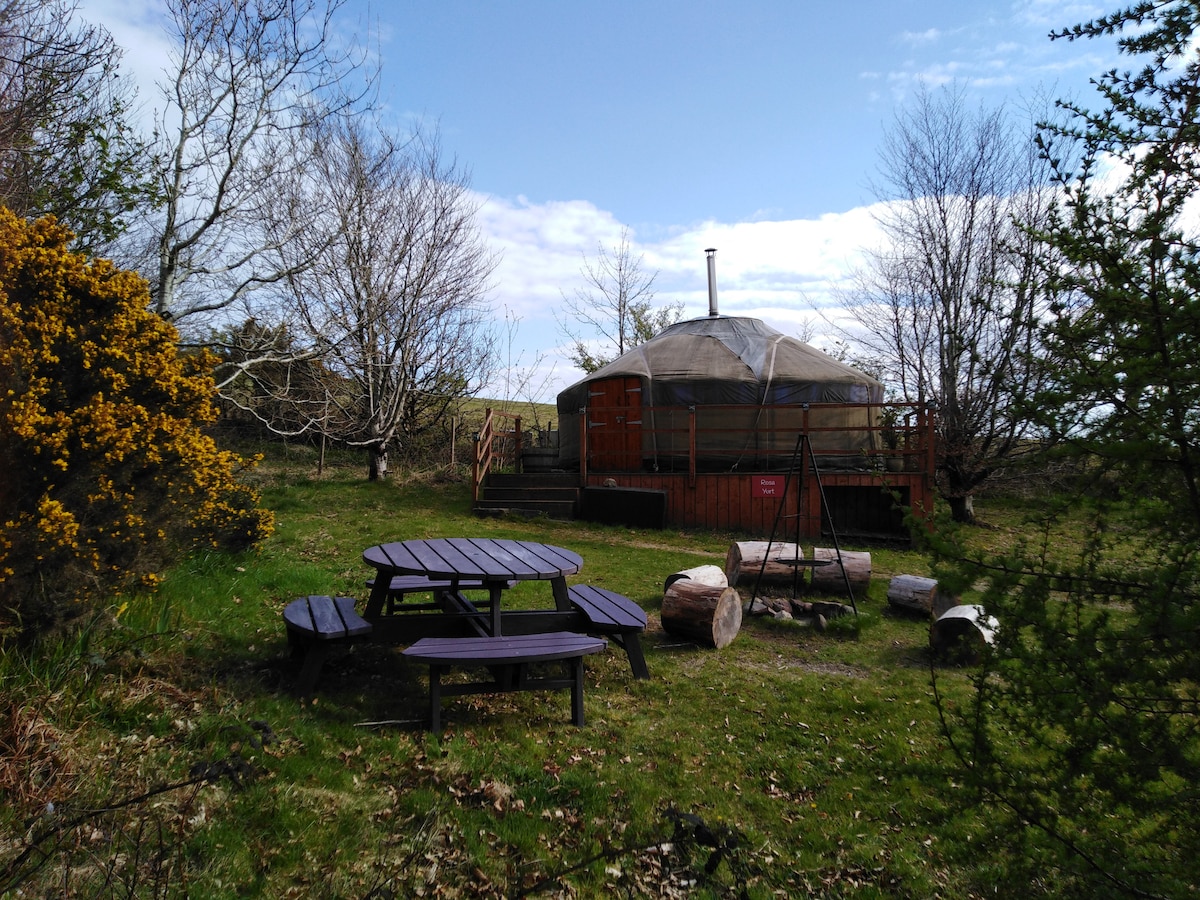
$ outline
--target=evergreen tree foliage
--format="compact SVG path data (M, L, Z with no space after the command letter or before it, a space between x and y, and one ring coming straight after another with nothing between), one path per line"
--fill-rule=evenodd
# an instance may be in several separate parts
M215 419L215 388L207 355L181 355L175 329L150 311L146 282L104 260L91 262L66 248L74 236L50 218L28 223L0 208L0 465L5 473L0 482L0 639L30 636L119 591L134 586L153 587L157 567L194 548L243 549L265 537L271 530L271 514L257 507L257 495L234 477L244 463L218 447L201 429Z
M1183 896L1200 885L1200 643L1200 435L1200 233L1196 217L1200 66L1195 43L1200 4L1174 1L1143 3L1055 35L1066 40L1118 35L1122 50L1142 62L1135 72L1110 71L1096 81L1105 105L1099 113L1065 103L1067 124L1045 130L1042 140L1060 188L1059 203L1041 238L1052 306L1042 338L1053 376L1046 389L1026 397L1028 412L1049 439L1083 471L1076 495L1057 512L1089 537L1081 547L1063 546L1054 515L1031 527L1029 542L1006 557L965 562L951 545L943 545L951 587L982 586L982 604L1002 623L997 643L973 677L973 697L961 708L940 700L948 735L961 761L971 800L995 805L995 845L1008 877L1028 887L1048 872L1064 896ZM1048 152L1065 140L1074 148L1070 159Z

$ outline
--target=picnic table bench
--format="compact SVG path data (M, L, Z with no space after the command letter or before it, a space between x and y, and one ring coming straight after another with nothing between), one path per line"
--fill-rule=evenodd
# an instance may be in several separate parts
M304 659L295 689L302 694L310 694L318 680L321 670L333 647L370 636L374 626L355 612L353 597L306 596L292 601L285 607L283 615L289 644L294 656L303 654Z
M568 597L573 608L581 614L586 621L582 630L589 634L602 635L610 638L624 650L636 678L647 679L649 674L640 643L640 635L646 630L647 618L645 611L633 601L626 597L609 590L589 585L574 585L568 588Z
M494 692L571 689L572 724L584 725L584 707L583 656L603 651L607 643L602 639L568 632L549 632L540 634L447 638L425 637L401 652L406 658L429 665L430 729L436 734L441 732L441 697ZM492 672L494 681L442 684L442 676L453 667L466 668L487 668ZM565 664L565 675L558 677L546 675L531 678L529 664L560 661Z
M513 610L504 614L505 634L521 635L561 631L580 632L609 639L624 651L636 678L648 679L649 673L640 642L640 636L648 626L646 612L631 599L612 591L590 585L571 585L566 591L570 607L566 610ZM447 591L441 595L441 607L458 615L480 636L487 636L487 615L477 607L474 601L457 592Z

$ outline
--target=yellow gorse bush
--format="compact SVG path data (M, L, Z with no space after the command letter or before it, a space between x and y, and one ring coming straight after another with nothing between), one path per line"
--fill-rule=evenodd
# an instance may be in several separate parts
M210 357L180 353L175 328L150 311L146 282L104 260L91 260L67 249L72 234L49 218L27 223L0 208L0 468L0 635L35 631L63 617L77 601L97 600L130 584L154 584L154 571L167 559L200 546L242 550L269 535L272 525L270 513L258 507L258 495L236 479L247 462L218 446L202 429L217 417Z

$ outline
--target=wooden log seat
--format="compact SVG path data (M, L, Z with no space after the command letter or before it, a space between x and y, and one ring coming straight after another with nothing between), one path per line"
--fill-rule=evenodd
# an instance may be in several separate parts
M648 679L649 675L639 638L646 628L647 618L645 611L635 602L624 596L608 590L589 585L574 585L568 588L568 597L572 606L587 620L583 630L592 635L603 635L611 639L623 649L628 659L635 678Z
M840 551L841 566L839 562L839 552L837 548L814 547L813 558L822 561L829 561L829 565L813 568L810 584L811 589L815 592L831 595L847 596L847 581L851 596L865 597L869 590L872 571L871 553L866 551Z
M742 618L742 608L739 594L735 588L729 586L711 585L684 578L671 583L664 593L660 615L663 628L666 632L721 649L733 641L740 629Z
M707 564L678 571L668 576L664 583L664 591L670 588L674 582L687 579L695 583L724 587L729 586L728 578L724 570L717 565Z
M303 654L303 664L296 683L296 690L302 694L308 694L314 689L325 661L334 646L369 637L373 626L354 611L355 600L347 597L310 596L295 599L285 607L283 614L289 644L294 655Z
M727 553L725 567L728 586L749 585L752 589L762 585L794 585L798 577L796 566L787 562L804 556L799 544L781 541L744 541L732 543Z
M972 664L978 661L985 645L994 644L996 631L1000 628L998 621L987 613L981 605L956 605L946 610L932 622L930 632L930 650L935 658Z
M606 643L603 639L567 632L549 632L538 634L491 637L444 638L430 637L421 639L401 652L409 659L429 665L430 730L436 734L441 732L441 698L447 696L527 690L571 689L572 723L578 726L584 726L584 710L583 655L604 651ZM488 668L495 680L462 684L442 684L442 676L453 667L464 668ZM557 661L565 662L565 674L560 677L547 676L529 677L528 664Z
M889 583L887 598L890 605L909 611L927 615L935 620L951 608L959 604L959 598L941 590L936 579L929 577L903 574L894 576Z

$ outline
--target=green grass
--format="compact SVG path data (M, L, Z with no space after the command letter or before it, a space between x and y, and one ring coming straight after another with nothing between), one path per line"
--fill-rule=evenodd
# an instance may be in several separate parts
M721 565L734 535L633 529L543 520L478 519L470 514L468 485L456 480L368 483L352 469L319 480L276 469L260 476L266 502L278 514L277 534L255 554L198 556L170 570L155 596L127 598L117 626L92 637L0 661L7 707L0 735L16 746L0 775L9 802L0 814L0 871L25 880L26 896L48 889L91 896L516 896L537 886L539 896L708 896L959 897L980 891L1004 863L970 842L980 823L953 818L944 799L955 789L931 698L927 622L889 612L884 595L891 574L927 574L928 563L915 552L872 548L874 580L856 623L821 632L792 623L747 617L735 642L721 651L698 648L663 633L658 621L663 579L677 570L707 563ZM477 696L447 701L441 738L424 732L425 673L391 648L363 644L329 663L315 701L301 702L287 690L299 667L287 654L280 612L292 597L313 592L366 597L361 550L382 540L463 534L532 539L568 546L586 560L580 579L625 593L651 615L645 642L651 680L635 681L620 651L587 658L586 727L569 725L569 696L564 692ZM47 833L49 854L38 871L10 865L34 835ZM193 782L101 815L90 812L165 784ZM1014 512L983 507L1002 527L982 532L990 542L1018 526ZM963 690L968 673L951 669L939 677L940 691ZM537 585L522 585L531 603Z

